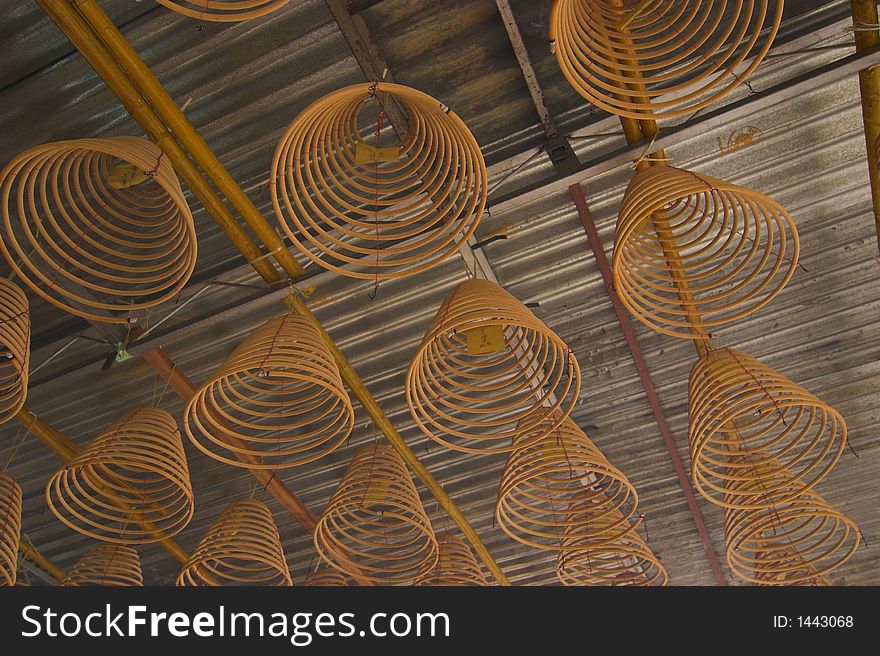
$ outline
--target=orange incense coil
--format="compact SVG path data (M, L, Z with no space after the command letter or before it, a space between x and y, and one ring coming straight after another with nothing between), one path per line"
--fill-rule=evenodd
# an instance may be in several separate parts
M22 508L22 492L20 486L8 475L0 470L0 586L15 586L17 575L18 552L21 530Z
M407 401L413 417L426 435L449 448L470 453L495 453L511 451L513 436L528 432L530 441L538 441L562 422L574 407L580 393L580 371L577 361L567 345L526 307L497 284L486 280L469 280L458 285L440 306L408 369L406 384ZM540 425L544 430L532 430Z
M354 422L354 411L331 352L313 322L301 316L287 314L272 319L255 329L196 392L187 405L184 416L184 428L191 441L204 453L215 459L231 465L253 469L282 469L315 461L337 448L350 435Z
M45 496L50 509L57 518L73 530L98 540L122 544L147 544L171 537L183 529L192 518L194 499L182 440L176 423L169 413L156 408L141 408L129 414L108 428L50 477L46 487Z
M550 16L550 42L558 64L571 85L588 102L616 115L637 119L668 118L687 115L709 106L732 92L749 78L769 51L782 20L784 0L569 0L554 0Z
M489 584L471 548L460 538L452 534L446 534L438 537L439 555L437 562L431 567L426 567L420 572L415 581L415 585L420 586L488 586Z
M228 506L201 541L177 577L176 585L189 586L222 585L229 586L252 585L277 586L289 586L293 585L277 528L270 510L264 503L253 499L243 499L235 502Z
M361 448L356 453L320 519L314 533L315 550L328 565L348 575L380 584L411 584L419 573L434 566L438 557L438 546L429 520L405 464L397 452L388 446L376 444Z
M860 532L855 523L813 491L804 489L786 471L777 469L772 473L761 471L762 477L755 480L739 481L729 495L736 497L762 495L768 507L749 509L728 508L725 514L725 533L727 562L732 572L743 580L764 585L812 585L853 556L860 543Z
M832 585L831 581L823 575L818 574L814 568L806 565L802 565L782 574L770 573L763 571L754 571L754 577L757 585L780 586L826 587ZM761 555L758 553L757 560L761 561ZM796 560L797 554L791 554Z
M838 412L804 389L755 359L732 349L725 348L711 351L697 361L691 373L689 389L689 438L693 482L699 492L712 503L729 508L767 508L794 497L813 486L828 474L843 452L846 442L846 423ZM747 485L748 481L765 481L761 486Z
M48 143L29 149L11 160L0 174L3 228L0 232L0 248L15 273L39 296L65 311L93 321L125 325L132 314L171 299L185 286L195 268L197 247L193 219L172 166L160 149L148 141L129 136Z
M288 0L155 0L160 4L178 13L195 19L213 22L240 22L264 16L279 9L287 4Z
M637 319L656 330L675 337L693 338L694 331L701 332L742 318L764 306L782 290L794 273L799 255L799 242L795 224L783 207L760 193L703 175L668 166L650 167L637 173L626 190L617 221L612 265L615 288L621 300Z
M642 586L665 585L669 582L666 569L637 532L633 531L619 539L596 546L603 540L594 538L573 538L565 542L565 549L559 553L556 571L558 580L565 586Z
M311 573L307 578L305 582L305 586L320 587L345 587L349 586L349 580L345 574L336 570L329 568L322 567Z
M577 540L582 548L589 542L601 547L595 540L616 541L635 529L635 524L631 523L638 501L636 490L622 473L610 463L571 418L566 419L548 434L543 423L516 436L502 476L496 508L496 519L503 531L519 542L541 549L562 550L565 544ZM542 432L543 436L537 443L531 439L531 433ZM544 423L554 423L554 419L547 419Z
M305 109L288 128L276 149L271 172L272 198L278 220L293 244L315 263L345 276L374 280L397 278L425 271L455 254L474 232L486 208L487 171L478 143L460 118L434 98L407 86L382 83L352 85L328 94ZM396 103L408 119L409 129L401 139L380 134L387 123L377 101Z
M0 425L14 416L23 406L27 392L30 355L30 322L28 298L20 288L4 278L0 278Z
M60 585L65 586L143 586L143 580L139 556L136 550L127 546L116 544L99 544L87 551L67 574Z

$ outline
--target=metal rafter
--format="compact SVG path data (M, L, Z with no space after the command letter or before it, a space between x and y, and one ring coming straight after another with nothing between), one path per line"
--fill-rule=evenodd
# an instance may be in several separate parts
M565 136L561 134L555 119L546 105L543 91L536 74L510 4L509 0L494 0L509 38L510 43L517 60L546 138L546 150L557 173L563 175L575 172L581 165Z
M878 247L880 249L880 66L875 65L859 71L859 77L869 174L871 187L873 212L877 231ZM869 52L880 45L880 29L878 29L878 8L876 0L851 0L851 9L857 53Z

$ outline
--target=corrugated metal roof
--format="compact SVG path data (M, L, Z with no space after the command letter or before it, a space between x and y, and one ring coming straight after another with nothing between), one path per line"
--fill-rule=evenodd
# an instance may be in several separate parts
M673 163L757 189L780 201L796 219L802 244L802 265L787 288L767 307L738 324L719 329L717 341L756 356L838 408L847 420L853 447L817 490L860 525L867 545L831 578L839 584L877 584L880 517L878 406L880 275L870 202L857 81L853 78L769 108L666 149ZM712 573L568 193L537 194L480 224L480 238L503 233L507 238L484 247L500 282L521 301L541 304L534 311L572 347L583 373L583 396L573 416L614 464L623 470L638 489L650 545L668 568L673 585L713 584ZM103 2L105 8L180 104L193 97L186 113L273 225L268 195L263 188L278 135L303 106L335 88L363 78L323 1L304 0L261 20L232 26L202 25L147 3ZM413 424L403 394L405 369L439 303L466 274L460 260L404 280L383 282L374 301L368 295L373 283L320 274L308 301L409 444L461 508L503 568L517 584L555 584L553 554L522 547L493 526L493 510L504 457L463 455L428 442ZM514 172L498 191L503 194L552 175L553 169L543 152L517 171L541 144L541 131L493 2L384 0L363 13L395 78L444 99L470 125L490 162L493 183ZM32 3L9 2L0 9L0 26L31 44L14 50L0 85L1 160L42 141L108 134L140 134L108 90ZM125 411L156 400L179 419L183 405L139 358L99 371L106 347L82 340L35 375L27 406L82 445ZM200 383L252 328L281 310L280 293L264 297L254 289L215 286L161 327L158 341L189 377ZM309 535L243 471L219 464L186 444L196 495L196 516L178 540L191 550L226 503L249 493L270 502L296 583L315 560ZM33 439L24 439L8 470L25 488L25 531L40 550L64 568L70 567L90 542L54 520L43 499L43 485L59 461ZM567 133L620 133L616 119L591 112L563 81L546 49L546 12L523 0L513 4L549 103ZM635 328L683 460L687 462L687 377L695 357L691 344L655 333L637 324ZM351 441L318 463L277 473L315 513L320 513L356 448L378 437L360 407ZM192 198L199 237L199 268L182 302L208 278L259 286L257 277ZM633 172L624 166L584 180L583 187L610 257L617 206ZM846 50L802 53L767 60L751 82L759 90L844 55ZM35 366L83 325L44 306L35 317ZM786 25L787 35L809 34L846 16L846 3L839 0ZM171 582L179 565L160 547L141 548L147 583ZM593 159L624 144L623 135L573 141L581 159ZM698 498L717 552L723 555L722 512ZM438 531L452 525L421 485L422 498ZM730 150L730 138L749 126L760 136L748 147ZM0 444L11 445L21 427L11 423L0 428ZM824 45L851 39L842 26L836 35ZM791 3L806 12L820 3ZM171 310L158 308L152 322Z

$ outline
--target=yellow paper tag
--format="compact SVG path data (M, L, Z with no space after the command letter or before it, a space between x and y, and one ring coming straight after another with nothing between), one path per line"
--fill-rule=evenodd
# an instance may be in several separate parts
M478 355L495 353L504 347L504 338L502 326L498 325L488 325L468 331L466 332L467 342L467 353L470 355Z
M400 150L399 146L383 147L378 148L369 144L359 141L356 145L356 162L361 165L374 163L387 162L397 162L400 158Z
M124 189L134 186L143 182L150 177L141 169L129 163L123 163L115 166L108 178L108 182L111 187L115 189Z

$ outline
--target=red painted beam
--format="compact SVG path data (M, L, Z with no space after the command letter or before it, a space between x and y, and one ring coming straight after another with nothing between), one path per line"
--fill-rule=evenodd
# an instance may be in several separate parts
M604 282L607 292L624 335L669 456L677 475L679 484L684 494L690 511L697 528L715 578L718 584L724 586L728 585L722 570L682 461L679 455L667 421L640 349L627 311L614 290L612 274L603 246L581 187L573 184L569 190Z

